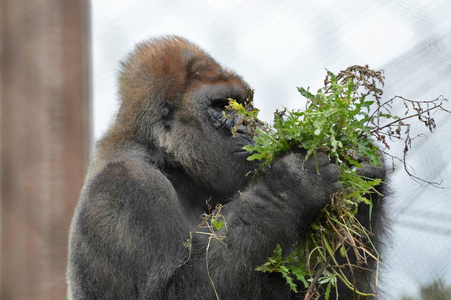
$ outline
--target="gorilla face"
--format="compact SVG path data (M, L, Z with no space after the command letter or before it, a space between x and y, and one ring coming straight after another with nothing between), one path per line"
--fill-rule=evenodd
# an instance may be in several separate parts
M222 113L228 103L228 98L232 98L242 103L249 97L249 86L237 75L222 68L217 62L196 46L179 37L171 37L140 45L124 64L121 79L121 91L123 102L118 117L118 121L133 131L139 140L151 142L167 156L164 160L182 168L194 179L222 193L235 192L244 184L244 175L256 166L246 160L248 154L242 147L252 142L252 138L246 135L243 130L238 130L238 137L232 137L231 130L238 120L225 118Z
M159 143L166 151L174 156L176 162L180 163L189 174L221 192L235 192L244 182L244 175L255 167L253 163L247 161L248 152L242 147L252 142L252 138L245 134L243 130L239 131L236 137L232 136L231 130L237 122L237 118L225 119L223 112L228 104L228 98L233 98L243 103L248 95L248 87L240 80L236 82L219 83L215 85L201 83L183 96L183 105L171 108L167 108L172 118L166 123L165 134L159 136Z

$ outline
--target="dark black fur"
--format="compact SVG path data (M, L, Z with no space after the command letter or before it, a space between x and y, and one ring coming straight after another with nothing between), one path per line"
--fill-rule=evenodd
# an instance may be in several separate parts
M240 77L224 69L209 56L194 45L179 37L169 37L140 44L124 63L120 80L121 105L116 121L98 145L96 154L89 171L73 220L70 235L68 275L69 299L215 299L214 287L207 274L206 254L208 249L208 266L215 288L221 299L286 299L292 296L281 275L256 272L255 268L265 262L278 243L288 252L295 243L303 240L303 232L329 199L330 194L340 189L338 167L327 163L327 158L320 154L318 160L321 175L317 175L312 161L307 161L302 169L303 154L286 154L278 160L264 176L253 178L244 175L256 166L247 160L242 147L252 140L240 130L237 137L232 137L230 130L236 120L226 120L221 113L229 96L243 102L248 94L249 87ZM224 204L222 212L228 225L224 244L212 239L200 234L193 235L191 256L184 243L201 220L201 214L207 211L207 199L211 205ZM381 214L377 208L373 214L376 228Z

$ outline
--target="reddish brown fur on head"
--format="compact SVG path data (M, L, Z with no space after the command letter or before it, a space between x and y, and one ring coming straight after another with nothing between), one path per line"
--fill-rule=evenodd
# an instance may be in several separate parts
M128 135L137 133L138 119L147 110L159 111L165 101L174 105L187 105L187 98L182 96L204 84L238 84L243 85L242 79L232 72L225 70L208 54L194 44L181 37L171 36L163 38L154 39L138 44L135 49L122 64L119 83L119 89L121 101L121 106L117 116L117 123L122 129L122 133L126 129ZM147 121L158 122L158 114Z

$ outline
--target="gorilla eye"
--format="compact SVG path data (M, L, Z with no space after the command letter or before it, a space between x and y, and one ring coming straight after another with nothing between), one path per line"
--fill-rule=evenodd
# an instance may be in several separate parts
M224 110L225 108L229 103L228 99L224 98L221 98L217 99L213 99L211 102L211 107L217 109Z

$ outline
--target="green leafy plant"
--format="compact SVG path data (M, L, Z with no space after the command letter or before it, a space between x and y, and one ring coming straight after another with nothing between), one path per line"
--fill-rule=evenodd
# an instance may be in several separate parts
M183 265L187 264L191 257L193 234L199 234L208 236L208 241L205 254L206 272L215 294L216 299L220 299L214 282L212 278L210 273L209 262L209 252L212 238L218 241L226 248L226 244L222 241L226 238L227 228L227 224L225 218L222 213L223 206L221 204L217 204L213 211L209 203L210 199L205 202L208 208L208 214L207 212L202 215L202 221L194 230L190 232L190 237L185 241L184 245L189 251L189 255L187 259L181 264Z
M355 216L361 205L368 205L371 214L373 195L382 196L377 188L382 184L381 179L368 178L357 172L364 162L376 166L381 166L379 142L383 152L392 158L402 161L408 174L417 180L424 180L411 174L408 169L405 158L411 146L410 125L405 121L412 118L418 118L431 132L436 126L431 112L435 110L448 111L442 106L445 99L441 97L430 101L413 101L398 96L384 102L381 101L384 78L382 71L373 71L367 66L352 66L336 75L328 71L322 88L315 93L306 88L298 88L301 95L307 99L306 110L285 110L274 112L274 122L271 127L258 119L258 110L252 107L252 92L244 105L238 103L232 99L226 108L234 113L225 116L229 118L240 117L233 131L234 135L238 126L245 124L255 143L243 147L251 153L247 160L257 160L261 162L260 172L270 166L273 161L282 154L299 148L306 151L306 159L312 156L315 161L318 150L327 153L331 163L337 164L341 170L340 181L344 190L331 196L331 204L324 208L320 217L311 226L308 241L284 258L280 246L275 249L273 257L256 270L266 272L280 272L294 292L299 291L295 279L301 281L307 289L305 299L311 299L323 293L328 300L332 286L337 288L337 281L343 282L345 286L362 296L373 296L367 291L361 291L354 285L356 272L370 272L377 290L377 276L368 266L379 263L379 255L371 241L371 232L359 223ZM400 140L404 142L404 152L401 158L388 153L389 145L388 140ZM402 117L392 114L391 109L393 102L401 99L407 111ZM414 113L408 114L412 108Z
M264 265L257 267L256 271L269 272L279 272L285 278L287 283L293 291L298 292L297 286L294 282L293 278L295 278L303 283L305 287L309 287L308 286L307 278L311 277L311 273L305 268L305 259L297 260L302 257L305 257L304 252L302 247L298 247L295 252L291 253L289 256L284 258L282 255L282 247L278 244L275 249L273 257L269 258L268 260Z

